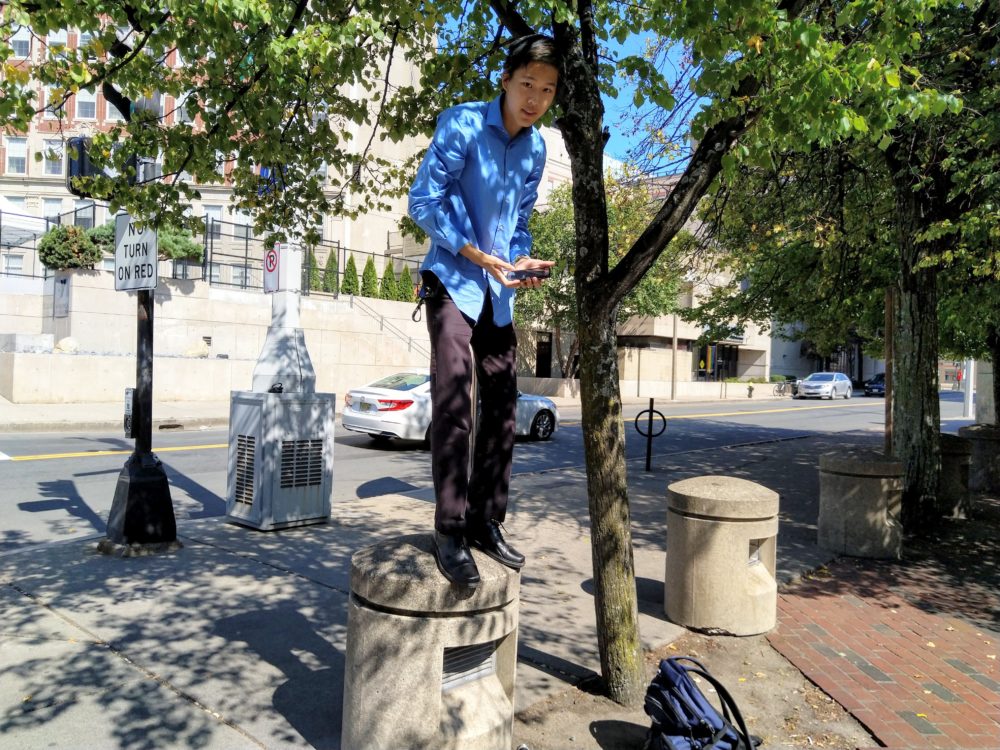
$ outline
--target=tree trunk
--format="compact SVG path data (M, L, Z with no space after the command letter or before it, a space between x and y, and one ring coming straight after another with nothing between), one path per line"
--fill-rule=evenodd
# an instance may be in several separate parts
M904 529L909 532L918 532L929 528L941 514L936 501L941 468L938 363L937 271L932 268L919 268L922 246L917 240L922 218L931 214L919 204L919 194L914 192L908 179L896 184L900 253L900 262L897 292L894 296L895 320L893 366L893 450L896 458L903 463L904 479L902 518Z
M992 371L993 414L987 416L991 424L1000 425L1000 331L995 325L989 325L987 335L987 346L989 347Z
M602 672L609 696L619 704L634 704L643 696L645 679L640 641L625 457L625 441L618 376L616 318L614 312L584 303L581 307L580 344L582 421L587 426L584 431L597 627Z
M603 108L597 83L597 40L589 30L591 6L581 2L581 45L565 45L581 53L565 57L560 97L563 113L558 122L571 160L576 250L575 282L577 299L582 418L587 472L597 632L602 674L608 696L617 703L630 706L642 700L646 681L639 632L625 457L625 444L617 361L617 304L613 302L608 278L609 236L603 169ZM556 25L557 39L569 30Z

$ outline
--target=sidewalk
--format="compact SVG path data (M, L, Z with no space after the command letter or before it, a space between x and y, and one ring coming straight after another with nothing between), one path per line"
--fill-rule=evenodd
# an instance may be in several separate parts
M648 474L640 461L628 465L642 644L657 656L700 648L709 668L727 680L755 732L767 738L766 750L814 744L788 722L811 711L837 727L838 747L1000 748L1000 676L996 660L1000 638L999 512L980 522L956 522L942 529L940 543L910 550L902 563L837 560L815 546L819 455L849 442L872 442L871 433L817 437L663 456ZM265 534L210 518L180 522L181 551L157 557L120 560L96 555L94 539L44 546L0 556L0 746L16 748L339 748L350 555L367 544L429 528L433 507L426 491L335 504L329 524ZM530 560L522 575L515 738L536 750L637 748L647 724L640 710L622 709L576 688L591 685L599 672L585 478L581 468L540 472L513 486L508 531ZM779 626L768 637L776 652L764 640L695 637L667 621L663 613L666 484L702 474L727 474L759 482L781 494ZM862 722L871 736L845 720L802 677L800 671Z

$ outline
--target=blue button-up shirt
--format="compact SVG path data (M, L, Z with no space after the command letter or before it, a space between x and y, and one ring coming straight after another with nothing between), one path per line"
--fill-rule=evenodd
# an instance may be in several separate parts
M493 101L463 104L445 110L439 117L435 134L409 193L409 214L430 237L431 247L420 267L437 275L462 313L474 321L480 319L487 291L491 294L494 322L501 326L513 323L514 290L503 286L485 270L458 253L467 243L513 264L520 257L530 255L531 239L527 224L535 202L546 156L544 140L535 127L524 128L511 139L503 124L500 98Z

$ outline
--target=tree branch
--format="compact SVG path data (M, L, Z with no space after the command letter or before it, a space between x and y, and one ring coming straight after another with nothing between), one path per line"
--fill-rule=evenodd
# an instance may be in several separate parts
M674 186L654 219L608 276L612 304L618 304L625 295L634 288L685 223L721 169L723 155L727 154L740 136L750 127L757 114L754 110L748 110L742 114L727 119L711 127L700 141L683 174ZM759 91L763 81L748 75L738 84L733 98L751 97ZM789 20L801 14L807 5L807 0L782 0L778 8L786 12Z

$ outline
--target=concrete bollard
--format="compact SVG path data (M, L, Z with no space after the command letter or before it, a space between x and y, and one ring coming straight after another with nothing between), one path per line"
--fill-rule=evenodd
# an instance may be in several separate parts
M681 481L668 486L668 528L664 594L666 615L673 622L695 630L736 635L755 635L772 629L776 622L777 588L775 576L779 494L748 480L722 476L704 476Z
M858 451L848 451L823 454L820 458L820 494L818 528L818 543L820 547L842 554L875 559L899 559L902 548L902 528L900 517L902 502L902 464L877 453Z
M512 747L514 686L517 644L519 574L474 550L482 580L476 591L468 592L449 583L438 570L432 552L432 536L428 534L397 538L362 549L352 556L341 748L348 750L493 750Z
M972 445L967 439L954 435L942 433L940 437L941 459L941 472L938 496L938 504L942 514L946 517L962 519L967 518L970 510L969 480L972 455Z
M995 493L1000 492L1000 425L984 424L972 424L959 429L959 436L968 440L971 444L971 461L969 481L969 489L974 492Z

